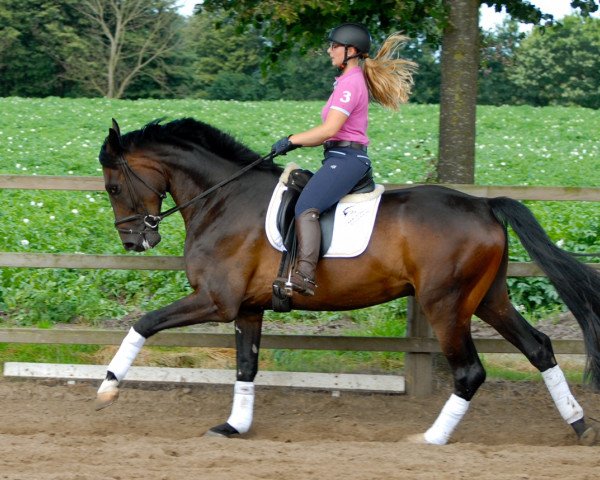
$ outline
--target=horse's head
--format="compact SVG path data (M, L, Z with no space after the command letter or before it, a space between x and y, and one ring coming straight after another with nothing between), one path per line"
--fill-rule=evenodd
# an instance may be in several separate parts
M128 135L122 137L117 122L113 119L112 126L99 154L99 159L102 166L105 184L115 216L115 224L125 249L129 251L143 251L154 247L160 242L161 238L158 231L162 201L165 197L166 181L158 163L145 155L143 150L135 148L133 144L124 140Z

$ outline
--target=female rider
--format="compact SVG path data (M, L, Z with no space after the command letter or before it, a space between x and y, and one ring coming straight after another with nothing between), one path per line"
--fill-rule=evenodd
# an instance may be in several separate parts
M321 244L320 214L336 203L351 190L370 168L371 164L367 152L369 141L367 134L369 97L386 107L396 109L407 101L413 83L412 74L417 64L394 56L395 49L407 39L398 33L388 37L374 59L368 59L371 42L369 31L362 24L346 23L333 29L327 38L330 42L327 50L333 65L342 72L336 79L333 91L322 111L322 124L303 132L284 137L273 145L272 152L276 155L283 155L298 147L324 145L324 157L322 166L309 181L299 197L295 210L295 224L298 248L296 264L290 279L292 289L303 295L315 295L315 272Z

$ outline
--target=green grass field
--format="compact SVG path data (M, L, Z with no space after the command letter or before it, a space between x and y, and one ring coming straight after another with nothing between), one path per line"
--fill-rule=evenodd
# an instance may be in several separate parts
M169 120L191 116L224 130L261 154L268 152L272 143L282 136L308 128L319 121L321 102L237 102L190 100L155 100L123 101L100 99L40 99L0 98L0 174L39 175L101 175L97 155L113 116L125 133L158 118ZM590 109L555 107L538 108L524 107L478 107L476 183L494 185L600 186L600 114ZM183 272L87 271L48 269L1 269L0 310L5 325L49 327L56 323L79 323L102 326L169 303L190 292ZM105 254L124 254L112 224L113 216L106 194L98 192L54 192L1 190L0 251ZM395 114L374 106L370 121L371 153L377 182L398 184L421 183L433 169L437 152L438 106L408 105ZM600 251L600 218L598 204L579 202L532 202L528 203L553 240L573 251ZM360 334L403 334L403 325L395 320L403 315L406 303L399 301L386 306L347 314ZM515 303L536 316L559 308L552 287L543 279L510 279ZM179 217L171 217L162 224L163 241L157 249L143 255L181 255L184 227ZM320 150L304 148L291 153L280 162L293 161L314 170L320 163ZM283 317L272 314L271 319L294 322L329 322L341 314L310 315L300 312ZM512 259L525 259L519 244L511 242ZM296 362L295 352L277 354L289 364ZM333 353L332 363L340 361L341 353ZM388 356L381 363L398 361Z
M321 104L317 102L242 102L187 100L144 100L132 101L97 99L40 99L0 98L0 174L98 175L97 152L107 132L112 117L116 118L124 132L142 127L145 123L160 118L168 120L191 116L231 133L239 140L260 153L267 153L272 143L282 136L308 128L319 121ZM478 110L476 184L587 186L600 186L600 170L597 163L600 152L600 116L597 111L583 108L547 107L496 107L480 106ZM377 106L372 107L369 131L372 142L371 155L379 181L390 183L421 182L426 176L437 153L438 107L433 105L406 105L398 113L392 113ZM320 160L319 149L301 149L288 157L314 169Z

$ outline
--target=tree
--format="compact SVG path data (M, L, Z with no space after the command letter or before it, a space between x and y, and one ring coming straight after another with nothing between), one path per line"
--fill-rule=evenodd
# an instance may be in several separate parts
M442 39L442 72L440 116L440 143L438 169L438 176L441 181L465 183L472 183L474 173L475 107L479 47L478 22L479 7L483 3L494 7L499 11L504 7L513 18L530 23L552 22L552 16L545 14L526 0L394 0L339 2L335 0L322 0L318 3L311 0L204 0L204 8L220 8L231 12L240 25L252 25L263 32L264 36L270 40L268 47L271 58L275 58L282 52L300 43L309 47L324 41L324 32L343 21L358 21L364 23L375 33L389 33L392 29L404 31L414 38L418 32L432 42L438 42ZM598 2L594 0L572 0L571 4L585 15L598 10Z
M261 39L258 33L249 28L244 36L237 32L234 23L225 15L221 12L210 12L202 11L191 19L186 27L184 35L186 47L193 57L191 64L193 79L192 87L195 96L218 99L227 98L242 99L236 94L239 86L246 80L246 88L255 87L256 79L252 77L260 70L261 60ZM256 91L246 99L256 99ZM214 96L208 91L213 86ZM226 85L230 81L234 81L234 84ZM227 97L223 95L235 95Z
M21 96L38 96L63 95L71 86L62 76L63 70L57 55L65 38L65 26L78 22L69 16L64 7L75 3L75 0L50 0L46 1L36 0L4 0L0 5L0 96L16 95ZM62 33L57 37L56 32Z
M2 56L0 58L0 69L8 67L5 53L10 51L19 42L20 33L14 26L16 23L14 17L14 13L3 6L0 9L0 52L2 52Z
M68 44L64 59L65 77L83 86L85 90L111 98L119 98L123 96L133 80L142 75L150 76L157 83L164 84L163 74L165 69L160 67L174 48L177 30L182 18L176 13L176 0L85 0L77 3L75 8L87 21L87 31L75 41Z
M364 23L374 35L376 43L380 43L386 33L393 29L400 29L412 37L419 35L426 37L428 41L435 43L440 39L440 25L444 24L447 14L442 0L382 0L375 2L368 0L356 0L352 2L340 2L336 0L324 0L317 2L309 0L204 0L203 4L198 6L198 13L205 11L222 11L228 13L240 30L251 27L262 34L268 41L264 44L271 60L276 60L282 52L288 52L299 45L304 51L317 47L322 48L326 41L326 32L343 21L354 21Z
M484 32L482 36L482 43L478 90L478 104L493 105L517 104L518 99L517 88L510 77L510 73L514 68L516 55L522 41L527 35L519 30L519 26L517 22L511 19L506 19L501 26L492 32Z
M509 15L518 20L529 23L552 25L553 15L545 14L527 1L519 0L443 0L448 15L443 26L440 113L439 149L437 170L438 180L443 183L473 183L475 178L475 151L477 80L477 70L479 66L480 37L478 33L479 9L482 3L493 6L499 11L504 7ZM572 0L571 5L588 14L599 9L596 0Z
M479 0L445 0L448 7L448 21L444 29L442 44L441 69L439 150L437 171L438 181L444 183L474 183L476 97L479 60Z
M543 106L551 104L568 105L577 105L596 109L600 108L600 19L571 16L565 18L562 24L543 29L536 28L529 37L524 40L516 55L515 66L511 71L510 78L519 89L520 96L526 102L534 105Z
M92 22L89 15L83 15L80 10L88 7L79 0L3 0L0 4L0 95L41 96L73 96L108 95L107 77L104 59L108 38L98 34L100 24ZM186 68L189 63L179 48L180 43L172 38L173 47L160 57L139 68L125 86L124 96L159 96L187 94L186 85L190 83ZM135 66L133 53L141 53L145 38L153 43L151 27L158 26L149 24L145 27L138 21L132 21L125 34L122 50L123 58L115 72L116 84L125 70ZM149 18L164 17L166 10L173 2L143 2ZM127 4L132 5L131 0L110 2L106 0L100 4L122 9ZM178 30L185 20L170 9L168 13ZM112 10L108 7L105 18L105 24L114 24ZM145 49L147 60L151 53Z
M403 50L402 55L406 58L413 61L418 64L418 69L414 75L415 84L413 90L410 101L416 103L435 104L439 104L440 98L440 87L441 65L439 59L439 52L437 48L426 42L424 37L420 36L415 39L408 42Z
M477 71L479 64L480 37L478 33L479 7L484 3L495 8L499 11L504 7L513 18L528 23L552 25L553 15L545 14L527 1L519 0L443 0L448 13L443 29L442 42L442 71L441 84L439 150L437 167L438 181L445 183L473 183L474 179L477 82ZM597 0L572 0L571 5L586 14L599 10Z
M190 20L183 33L185 49L191 56L192 90L194 96L211 99L234 99L239 100L286 99L301 100L323 98L331 89L332 78L321 73L330 65L330 60L323 49L302 54L295 48L281 55L277 64L272 65L268 72L262 69L265 40L256 29L250 26L244 31L240 31L233 20L223 11L210 11L202 10Z
M291 100L321 100L330 94L334 77L337 73L332 66L329 56L325 54L324 49L318 50L312 50L303 54L296 48L284 57L280 59L276 65L268 71L263 81L264 85L264 98L268 100L275 100L283 98ZM330 71L330 76L322 73Z

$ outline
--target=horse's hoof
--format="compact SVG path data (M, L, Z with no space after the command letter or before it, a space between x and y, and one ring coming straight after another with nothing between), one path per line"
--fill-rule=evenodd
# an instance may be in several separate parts
M426 440L424 434L422 433L418 433L420 434L414 434L406 436L405 439L408 443L419 445L430 445Z
M579 438L579 444L585 446L591 446L595 445L598 439L598 434L593 427L588 427Z
M222 433L216 432L212 430L209 430L205 432L203 436L205 437L216 438L229 438L229 436Z
M105 408L111 405L118 400L119 393L119 389L116 389L98 393L95 402L95 410L97 411Z
M205 433L203 437L231 438L235 436L240 436L239 431L227 423L225 423L212 428Z

